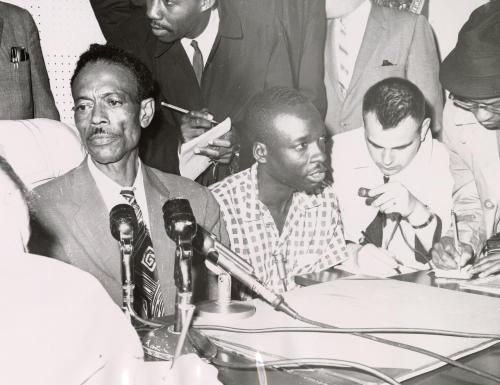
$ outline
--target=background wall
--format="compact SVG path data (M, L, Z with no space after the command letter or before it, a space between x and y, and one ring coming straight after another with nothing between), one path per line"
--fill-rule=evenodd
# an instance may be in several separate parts
M29 10L40 28L41 43L51 82L52 89L63 121L72 122L72 102L69 85L69 81L79 54L87 48L91 42L105 42L90 6L88 0L6 0ZM443 59L455 45L458 32L460 28L467 19L471 11L488 0L427 0L425 11L435 32L440 52Z

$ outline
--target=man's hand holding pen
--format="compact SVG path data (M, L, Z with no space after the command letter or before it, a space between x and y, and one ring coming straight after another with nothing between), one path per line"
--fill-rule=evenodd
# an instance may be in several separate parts
M472 247L468 244L462 242L458 242L458 246L455 246L455 241L453 237L448 236L444 236L438 243L434 244L431 254L432 254L432 262L437 269L459 269L465 266L472 258L474 253Z
M214 123L213 117L206 108L199 111L189 111L182 116L181 121L181 131L184 142L187 142L203 134L209 129L213 127ZM233 143L233 131L231 130L221 138L213 140L208 146L195 149L195 153L206 156L215 161L222 164L226 164L230 163L237 147Z

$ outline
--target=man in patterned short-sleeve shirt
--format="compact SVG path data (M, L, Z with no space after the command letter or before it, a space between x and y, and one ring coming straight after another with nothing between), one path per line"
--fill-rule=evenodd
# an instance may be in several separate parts
M266 285L279 293L295 288L294 276L322 270L341 262L348 258L336 197L331 186L324 183L327 172L325 149L326 130L320 115L311 103L297 91L288 88L276 87L255 96L250 103L245 116L245 127L253 147L253 155L256 162L251 168L229 177L210 187L220 206L230 239L231 248L253 266L255 275Z

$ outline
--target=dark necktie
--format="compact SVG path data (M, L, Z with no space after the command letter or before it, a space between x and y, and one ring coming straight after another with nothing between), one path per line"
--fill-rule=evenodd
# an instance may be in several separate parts
M133 243L134 248L133 252L134 276L135 285L134 292L134 308L141 316L149 318L164 316L165 310L156 267L156 260L151 238L148 230L145 224L141 210L137 202L133 191L124 189L120 193L129 203L133 207L137 217L139 227Z
M194 71L199 85L201 85L202 76L204 67L203 58L201 51L196 40L192 40L191 45L192 46L194 50L193 63L193 69Z
M365 231L366 237L365 241L361 244L372 243L378 247L382 247L383 235L383 231L387 221L387 218L385 214L379 211L378 211L376 216L368 226ZM384 183L387 183L390 178L384 175L383 178Z

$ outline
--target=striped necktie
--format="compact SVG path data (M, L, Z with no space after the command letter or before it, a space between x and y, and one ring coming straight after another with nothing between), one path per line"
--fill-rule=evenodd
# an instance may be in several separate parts
M204 66L202 53L200 49L196 40L192 40L191 45L192 46L194 50L193 63L193 69L194 71L199 85L201 85L203 70Z
M338 36L336 37L338 49L337 51L338 69L338 74L337 78L339 87L343 97L345 98L346 96L350 81L350 59L349 46L347 38L347 31L342 19L338 19Z
M156 259L150 234L144 222L143 215L132 190L124 189L120 193L129 203L133 207L137 217L139 227L133 242L134 279L135 283L134 294L134 309L143 317L150 318L159 317L165 315L164 304L156 267Z

